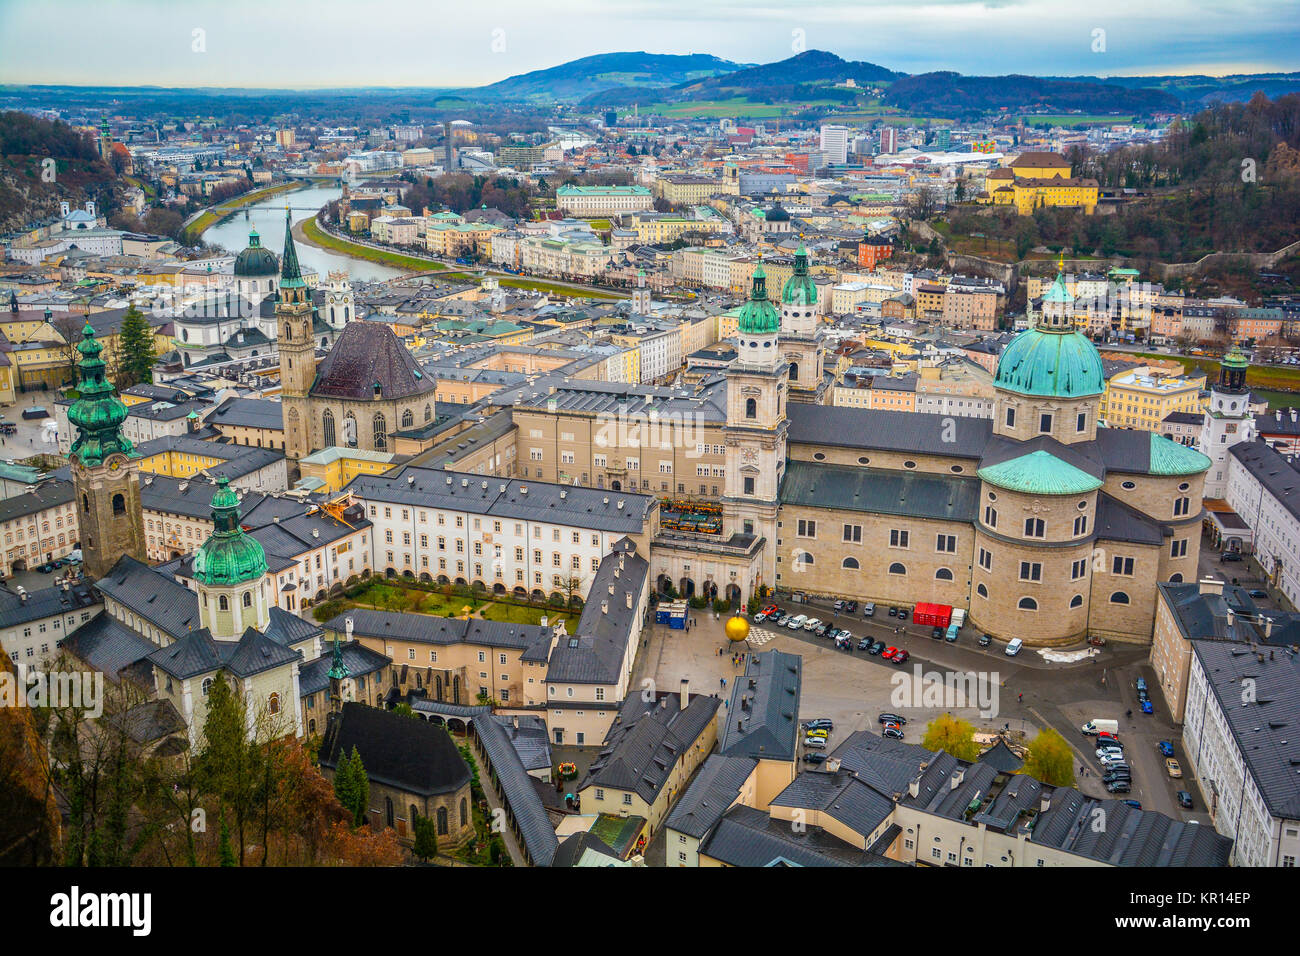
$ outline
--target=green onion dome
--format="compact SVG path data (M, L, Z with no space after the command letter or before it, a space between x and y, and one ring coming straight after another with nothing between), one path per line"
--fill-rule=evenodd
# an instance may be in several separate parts
M194 553L192 569L197 583L212 586L230 586L258 580L266 574L267 566L263 547L258 541L245 533L239 523L240 515L238 496L229 486L228 479L223 476L219 480L217 490L212 500L213 535Z
M765 335L774 334L779 330L780 320L778 310L768 299L766 291L766 275L760 262L754 270L751 297L741 309L738 319L739 333L746 335Z

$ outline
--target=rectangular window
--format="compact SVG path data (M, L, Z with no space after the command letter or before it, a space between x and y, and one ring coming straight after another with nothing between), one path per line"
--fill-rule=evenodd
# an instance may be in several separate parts
M956 549L956 535L938 534L936 540L936 551L940 553L955 553Z
M1052 429L1052 415L1049 413L1042 413L1040 416L1040 424L1039 429L1040 433L1050 433Z
M1005 420L1006 428L1014 427L1015 423L1015 408L1011 407L1006 408Z
M812 520L808 520L800 519L797 524L797 536L802 537L807 537L812 538L816 536L816 522Z
M1020 580L1036 582L1041 581L1042 573L1042 567L1041 563L1035 562L1024 562L1023 560L1020 564Z
M1087 559L1080 559L1072 562L1071 573L1071 580L1073 581L1082 578L1086 575L1087 565Z
M890 534L890 546L897 548L909 548L909 532L905 530L891 529Z
M1134 568L1134 559L1129 557L1114 556L1112 564L1112 574L1121 575L1132 576Z
M862 529L860 525L853 525L845 524L843 527L843 542L860 543Z
M1076 432L1081 433L1086 432L1087 422L1087 417L1086 413L1081 412L1077 414L1076 425Z
M1043 520L1038 518L1029 518L1025 520L1024 533L1026 537L1030 537L1041 538L1045 536L1045 525Z
M1171 542L1171 558L1177 558L1185 557L1187 552L1187 539L1181 539Z
M991 570L992 562L992 554L984 548L979 548L978 563L981 568L987 571Z
M1087 515L1080 515L1075 518L1073 532L1075 536L1081 536L1087 533Z

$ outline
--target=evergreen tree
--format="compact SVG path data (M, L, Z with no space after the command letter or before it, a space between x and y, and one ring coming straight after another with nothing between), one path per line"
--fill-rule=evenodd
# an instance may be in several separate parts
M416 857L426 862L438 855L438 846L436 826L433 820L427 816L417 816L414 822L415 837L413 851Z
M334 789L339 801L351 817L354 828L364 825L368 808L369 790L368 776L355 745L351 753L341 757L334 776Z
M132 304L124 317L118 340L118 372L116 384L120 390L142 382L151 382L152 368L156 358L153 331L142 314Z

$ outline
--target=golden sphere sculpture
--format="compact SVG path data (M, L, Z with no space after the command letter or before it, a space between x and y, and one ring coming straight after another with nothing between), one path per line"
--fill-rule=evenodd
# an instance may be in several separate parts
M725 631L726 635L731 642L736 643L743 642L748 638L750 631L750 622L743 616L738 614L729 618L725 625Z

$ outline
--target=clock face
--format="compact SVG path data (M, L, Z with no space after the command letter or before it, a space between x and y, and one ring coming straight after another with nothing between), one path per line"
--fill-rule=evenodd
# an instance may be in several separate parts
M743 460L748 463L751 463L757 460L758 454L756 450L752 448L745 448L742 452Z

